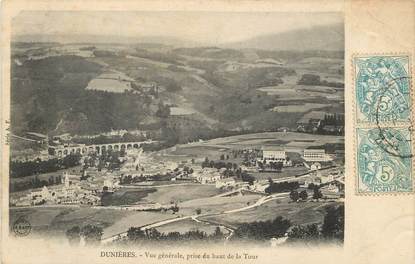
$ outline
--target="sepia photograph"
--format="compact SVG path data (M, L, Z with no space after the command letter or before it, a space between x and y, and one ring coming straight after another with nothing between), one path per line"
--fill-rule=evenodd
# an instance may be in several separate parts
M10 63L9 199L9 234L19 239L31 238L60 241L62 245L74 247L153 247L231 245L249 248L251 244L264 248L277 247L332 245L343 247L345 215L345 51L344 14L340 12L292 12L146 11L105 11L34 10L20 12L11 20Z

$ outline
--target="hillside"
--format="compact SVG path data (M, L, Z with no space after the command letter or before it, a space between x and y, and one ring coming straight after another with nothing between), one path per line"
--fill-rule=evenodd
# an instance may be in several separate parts
M283 127L296 128L296 122L309 112L316 110L332 112L343 112L344 93L341 87L343 82L343 53L336 51L278 51L234 49L217 47L175 48L158 44L116 45L95 43L81 44L15 43L12 47L12 128L15 133L30 131L53 134L65 133L78 134L94 134L115 129L136 129L151 130L160 137L184 142L201 138L210 138L240 131L268 131ZM317 75L321 80L321 85L297 85L304 74ZM332 83L337 87L324 87Z
M312 27L297 30L271 35L260 36L240 42L231 43L224 45L224 47L236 49L244 49L248 48L252 49L273 50L299 50L297 51L312 50L341 51L344 50L344 31L343 24L334 24L336 25Z

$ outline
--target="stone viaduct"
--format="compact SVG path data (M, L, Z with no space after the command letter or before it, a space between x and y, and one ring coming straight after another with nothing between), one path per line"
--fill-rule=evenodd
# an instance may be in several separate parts
M63 157L68 155L77 153L80 154L85 154L94 152L100 154L108 150L120 151L121 150L137 149L141 148L142 145L147 144L155 142L154 141L147 140L149 141L131 142L111 143L105 144L83 145L83 144L68 146L49 146L49 152L51 155L55 155L59 157Z

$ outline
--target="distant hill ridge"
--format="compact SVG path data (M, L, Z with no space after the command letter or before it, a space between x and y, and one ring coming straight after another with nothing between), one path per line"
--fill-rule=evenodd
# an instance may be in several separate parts
M238 49L249 49L276 50L322 50L339 51L344 50L344 28L343 24L331 24L333 25L322 26L318 26L289 31L277 34L265 35L256 37L243 41L225 44L224 47Z
M344 50L344 28L343 24L331 24L333 25L319 26L299 29L281 33L259 36L242 41L230 43L216 44L219 48L246 49L279 50L320 50L339 51ZM130 37L124 36L84 35L71 35L67 34L49 35L44 35L30 34L28 35L16 35L12 36L12 40L16 42L49 42L72 43L114 43L127 44L150 43L167 45L177 47L201 47L212 46L206 43L199 43L196 41L191 41L169 36L141 36Z

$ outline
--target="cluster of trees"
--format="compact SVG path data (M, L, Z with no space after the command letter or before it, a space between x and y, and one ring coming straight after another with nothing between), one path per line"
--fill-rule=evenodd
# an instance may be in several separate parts
M216 161L210 160L206 157L202 164L201 163L202 168L213 168L220 169L224 168L227 169L223 172L223 176L227 177L231 177L235 176L238 178L242 179L242 181L247 182L251 184L256 180L256 178L247 172L238 167L239 166L235 163L220 161ZM227 156L229 155L223 156L221 155L220 159L224 158L225 159L230 156Z
M44 187L43 186L57 185L62 183L62 179L61 175L56 175L58 176L51 176L46 180L41 180L36 176L29 181L29 180L22 181L10 182L10 191L13 192L21 191L31 189Z
M220 169L225 168L231 170L235 170L239 167L238 166L236 163L226 162L224 162L221 155L221 161L217 161L209 160L208 157L205 157L205 160L201 163L202 168L213 168Z
M126 184L126 185L134 183L143 182L149 179L143 175L134 176L130 175L124 175L120 177L120 184ZM170 181L175 175L175 174L167 172L166 174L162 174L158 173L151 176L151 180L154 181Z
M217 226L213 234L207 234L206 232L198 230L192 230L184 233L176 232L162 233L158 231L158 230L154 228L143 231L138 227L131 227L127 233L128 240L137 243L141 243L151 241L183 241L206 240L214 240L223 239L224 235L220 228Z
M291 221L280 216L276 217L274 220L258 221L247 223L243 223L235 230L231 239L232 241L249 240L265 241L274 238L279 238L287 236L289 242L302 241L331 240L343 241L344 237L344 205L326 207L326 213L322 225L314 224L293 226ZM129 241L136 243L144 243L150 241L187 241L202 240L206 241L213 240L224 239L224 235L221 231L218 226L214 233L209 235L204 232L197 230L193 231L189 231L183 234L177 232L161 233L156 229L142 230L138 227L131 227L128 231L127 236Z
M291 221L280 216L273 220L253 222L251 223L243 223L235 230L234 235L231 239L244 239L263 240L267 239L283 237L291 226Z
M120 157L126 154L124 150L120 151L106 150L107 151L102 151L102 152L99 158L98 169L99 172L105 166L110 170L119 169L121 165Z
M304 85L325 86L339 88L344 88L344 83L336 82L330 82L326 80L321 80L320 76L312 74L303 74L301 78L298 82L298 84L303 85Z
M162 118L168 118L170 115L170 106L166 105L164 105L161 101L158 105L158 110L156 112L156 116Z
M61 159L56 158L43 161L39 159L32 161L10 161L10 178L17 178L24 177L32 175L44 173L55 172L61 169L65 169L73 167L80 165L81 154L71 154Z
M300 201L298 200L306 201L308 197L308 192L305 190L301 190L303 191L299 192L296 190L292 190L290 193L290 198L295 202ZM323 197L323 196L319 188L319 187L314 185L313 188L312 186L313 192L312 199L317 200Z
M316 224L302 225L293 226L288 234L289 241L303 241L328 240L332 240L343 241L344 237L344 205L339 205L341 206L330 207L326 209L326 213L321 228Z
M272 220L247 223L244 223L236 229L232 238L233 240L240 239L267 240L274 238L279 238L287 235L290 242L296 241L319 240L334 240L343 241L344 237L344 208L343 204L338 206L331 206L326 209L326 213L324 217L323 223L320 227L318 224L300 225L292 226L291 221L280 216Z
M295 190L299 188L299 183L297 182L283 182L275 183L271 181L273 180L269 180L270 182L269 186L265 189L265 192L269 194L283 192L287 192Z
M242 181L247 182L251 185L253 184L256 179L255 177L245 171L244 170L241 174L240 179L241 177Z
M257 161L258 168L259 166L260 171L265 171L269 170L279 172L282 170L283 166L283 162L273 161L269 161L267 164L265 160L263 162L259 161L258 163Z
M76 226L75 226L71 228L66 231L66 236L69 241L70 245L79 245L81 240L81 237L83 237L85 242L85 245L96 245L100 244L103 233L103 228L98 226L92 225L87 225L82 227Z

